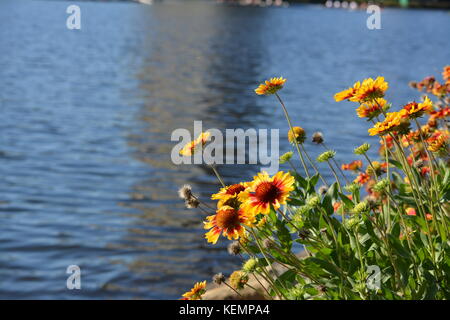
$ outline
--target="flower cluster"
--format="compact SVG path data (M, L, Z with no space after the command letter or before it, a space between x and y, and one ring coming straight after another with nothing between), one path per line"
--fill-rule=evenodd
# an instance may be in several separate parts
M440 101L434 101L427 95L419 102L409 102L397 111L387 112L391 107L386 96L388 84L383 77L369 78L356 83L351 87L334 95L336 101L346 100L357 103L356 112L358 116L374 123L368 134L379 138L379 160L371 159L371 144L365 143L354 149L354 154L362 158L339 165L336 153L325 145L323 133L313 133L310 142L325 150L314 161L305 148L307 134L302 127L292 125L287 109L278 92L287 81L283 78L271 78L254 89L257 95L276 95L288 122L287 139L293 149L280 156L280 164L290 167L291 171L281 171L271 176L266 172L259 172L252 180L226 185L217 170L213 169L223 187L210 197L214 204L204 203L192 193L190 186L185 186L178 191L188 207L197 207L208 214L204 222L207 243L216 244L221 236L233 241L228 247L229 254L245 259L241 268L233 272L227 280L221 272L213 277L214 284L227 286L239 296L242 289L250 287L269 299L444 299L449 297L445 291L449 286L447 258L450 254L449 230L450 192L450 170L448 116L450 66L446 66L443 73L445 84L439 84L432 76L412 86L437 96ZM374 264L383 268L383 285L375 291L367 287L367 269ZM183 148L182 154L189 156L208 141L208 133L204 133ZM202 299L207 286L206 281L195 284L194 288L183 295L183 299ZM301 259L294 252L294 242L303 247L307 256ZM280 263L286 270L281 276L271 268L273 263ZM324 175L318 166L329 167L331 174ZM251 274L259 285L249 282ZM299 167L295 152L298 152ZM319 179L324 184L319 187Z

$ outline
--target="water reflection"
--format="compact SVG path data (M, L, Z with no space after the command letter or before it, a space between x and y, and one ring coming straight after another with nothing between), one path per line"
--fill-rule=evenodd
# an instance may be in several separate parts
M203 166L174 166L170 160L170 133L177 128L192 128L194 120L204 120L204 128L281 128L281 153L288 150L284 117L274 98L254 96L253 90L257 82L274 75L286 76L289 85L282 91L295 122L301 124L309 134L318 129L324 131L328 144L336 148L339 160L350 160L352 147L367 139L367 123L356 120L353 107L333 104L332 93L360 78L382 74L391 82L389 96L396 105L412 98L413 92L405 86L408 80L421 78L447 64L449 49L446 35L449 25L448 16L442 12L385 10L383 14L383 30L375 34L365 28L365 13L328 10L313 6L293 6L288 9L222 7L211 3L173 2L145 6L129 3L81 3L83 24L81 32L70 32L65 27L63 19L67 1L0 1L0 109L0 226L0 298L175 298L194 281L208 279L217 271L230 272L237 263L222 249L226 242L209 247L202 238L202 213L186 210L177 196L178 187L188 182L204 199L217 190L218 184L209 169ZM251 166L221 166L220 171L228 183L250 178L257 169ZM83 290L75 292L65 289L66 269L69 264L81 265ZM314 153L320 152L308 142L306 147Z
M177 196L177 188L186 183L190 183L194 189L207 199L210 193L218 188L218 184L205 166L175 166L171 163L170 152L175 143L170 141L171 131L178 128L192 129L194 120L202 120L204 129L211 128L257 127L261 125L267 127L267 123L256 123L257 104L251 90L255 83L263 58L261 34L256 32L264 15L263 11L250 11L245 16L235 17L237 12L212 5L196 4L180 5L174 6L154 6L149 19L147 38L141 51L146 53L138 74L140 93L144 98L137 116L139 130L135 130L128 138L131 146L136 149L134 157L150 166L149 176L134 185L132 194L136 200L122 205L140 210L138 226L130 230L130 240L149 249L149 254L133 262L132 271L152 272L162 270L156 276L158 283L164 283L164 289L169 295L177 291L173 288L190 287L193 275L198 280L210 276L215 272L229 270L237 261L231 258L218 246L214 248L207 247L202 237L201 221L202 215L185 209ZM229 170L221 170L226 181L236 181L250 166L243 166ZM235 37L245 29L245 36ZM259 111L258 116L265 114Z

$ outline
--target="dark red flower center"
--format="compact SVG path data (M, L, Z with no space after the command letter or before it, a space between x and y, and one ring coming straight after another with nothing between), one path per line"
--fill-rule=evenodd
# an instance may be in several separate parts
M219 228L224 229L231 229L239 226L239 224L240 224L238 211L234 209L224 209L217 211L216 218L216 223Z
M226 192L226 194L233 195L238 194L246 189L245 188L243 185L239 184L235 184L230 186L229 186Z
M260 201L264 202L273 203L277 198L280 192L279 188L272 183L270 182L261 182L257 187L255 191L255 195Z

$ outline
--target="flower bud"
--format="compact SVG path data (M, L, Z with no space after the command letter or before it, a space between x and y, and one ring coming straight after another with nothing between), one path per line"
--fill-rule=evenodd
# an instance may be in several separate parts
M304 142L306 138L306 133L304 129L300 127L293 127L291 131L291 128L288 132L288 139L290 143L295 143L296 140L299 144L305 143Z

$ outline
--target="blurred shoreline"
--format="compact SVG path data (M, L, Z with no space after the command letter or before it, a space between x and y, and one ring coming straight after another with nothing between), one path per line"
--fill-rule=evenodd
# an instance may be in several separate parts
M332 1L318 0L291 0L287 1L275 0L217 0L218 3L223 3L232 5L249 6L286 6L290 4L319 4L330 8L357 9L365 10L369 5L374 4L378 5L381 7L399 7L407 9L450 9L450 1L444 0L427 1L415 0L404 0L368 1L345 1L336 0Z

